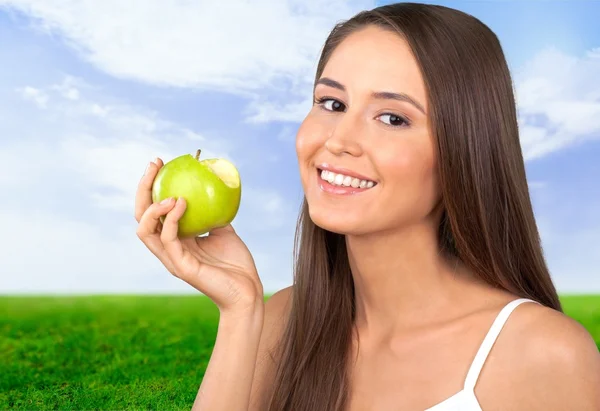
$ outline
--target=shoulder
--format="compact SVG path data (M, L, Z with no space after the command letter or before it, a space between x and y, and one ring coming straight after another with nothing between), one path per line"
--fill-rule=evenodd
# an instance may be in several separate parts
M250 410L261 410L265 409L267 401L271 394L270 389L273 385L276 369L276 365L275 352L282 337L288 319L291 306L290 302L293 286L291 286L278 291L269 297L268 296L265 306L263 326L260 339L253 379L250 400Z
M596 377L600 377L600 353L591 335L579 322L560 312L537 304L524 304L520 314L515 320L515 324L522 337L521 342L524 348L522 355L526 354L532 363L545 371L553 371L554 377L559 379L568 377L571 381L576 376L594 375L588 373L597 373Z
M269 317L271 320L280 317L286 313L287 309L291 308L291 297L293 290L293 286L289 286L278 291L266 299L265 308L265 317Z
M506 407L506 400L511 402L509 409L520 410L559 409L600 410L600 353L591 335L579 322L560 312L538 304L528 303L517 307L507 323L504 338L500 341L497 357L507 371L501 371L503 384L495 384L494 391L497 398L502 398ZM498 390L509 387L504 394L499 396Z
M275 348L281 337L289 316L289 312L291 308L291 295L293 290L293 286L289 286L276 292L268 298L265 304L265 312L263 330L261 339L261 343L266 351L270 352Z
M290 286L278 291L268 298L265 304L265 312L263 330L261 340L261 344L265 355L269 355L274 362L273 352L277 347L288 321L291 308L291 297L294 286Z
M282 289L271 295L266 301L270 301L274 299L280 301L288 299L291 295L293 291L294 287L293 285Z

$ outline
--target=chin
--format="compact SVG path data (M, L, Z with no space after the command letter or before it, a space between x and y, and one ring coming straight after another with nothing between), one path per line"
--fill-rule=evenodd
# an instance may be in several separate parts
M321 208L309 207L309 215L314 224L323 229L337 234L346 235L357 235L366 234L369 232L369 228L365 226L364 219L355 218L344 213L339 213Z

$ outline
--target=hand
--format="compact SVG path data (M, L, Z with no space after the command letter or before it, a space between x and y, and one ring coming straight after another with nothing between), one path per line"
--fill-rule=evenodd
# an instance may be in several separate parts
M213 230L205 237L178 238L178 222L187 207L184 199L171 199L164 204L152 202L151 191L154 180L160 168L164 165L160 158L155 162L150 163L138 186L135 204L135 219L139 223L136 233L139 238L146 246L162 263L170 273L186 282L210 298L222 311L240 313L255 309L263 303L263 288L252 255L231 225ZM160 218L165 215L164 224L160 222Z

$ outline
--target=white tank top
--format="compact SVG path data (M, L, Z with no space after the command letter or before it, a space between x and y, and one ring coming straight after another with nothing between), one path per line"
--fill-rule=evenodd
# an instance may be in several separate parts
M522 303L527 302L538 303L532 299L521 298L509 302L500 312L493 323L478 350L471 365L466 377L463 389L445 400L424 411L483 411L475 395L474 390L477 380L490 351L496 340L500 332L513 310Z

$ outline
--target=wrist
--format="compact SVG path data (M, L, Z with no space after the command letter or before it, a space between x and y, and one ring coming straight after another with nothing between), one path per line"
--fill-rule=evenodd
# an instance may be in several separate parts
M240 308L220 309L220 322L228 324L231 323L235 324L241 322L252 324L263 320L264 316L265 306L264 300L258 298L250 304Z

